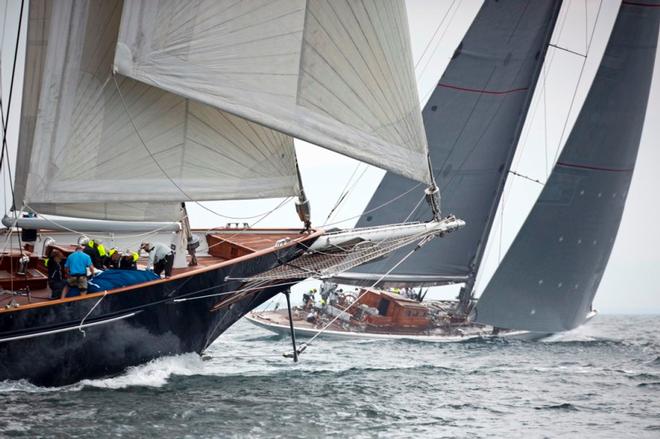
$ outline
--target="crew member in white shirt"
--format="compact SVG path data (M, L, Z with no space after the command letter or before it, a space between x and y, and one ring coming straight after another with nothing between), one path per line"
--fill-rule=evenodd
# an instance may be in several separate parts
M149 254L148 265L147 269L152 270L159 276L164 271L166 279L171 276L174 259L174 255L171 248L161 243L157 243L143 242L140 248Z

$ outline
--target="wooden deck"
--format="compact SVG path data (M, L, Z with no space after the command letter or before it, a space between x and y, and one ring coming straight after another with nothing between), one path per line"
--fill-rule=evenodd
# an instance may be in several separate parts
M193 272L215 264L274 247L278 241L285 240L290 242L303 237L297 230L258 230L250 231L226 229L220 229L206 234L209 251L209 255L197 256L197 266L174 268L172 274L176 275ZM23 304L49 301L51 292L47 285L47 269L40 258L31 255L28 271L25 275L17 275L16 271L21 253L16 250L0 254L0 290L5 290L0 292L0 308L6 307L11 303ZM75 245L57 245L56 248L66 255L75 250ZM145 269L147 265L147 257L142 257L138 262L138 269ZM9 291L18 292L12 295Z

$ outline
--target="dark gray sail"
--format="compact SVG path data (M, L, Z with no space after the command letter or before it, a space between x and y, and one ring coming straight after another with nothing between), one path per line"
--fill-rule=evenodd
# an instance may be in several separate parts
M476 306L475 321L501 327L548 332L569 330L584 323L606 266L618 230L634 168L645 116L656 51L660 13L660 0L623 2L599 69L577 121L545 187L526 221Z
M381 285L437 285L471 281L476 273L515 149L529 106L561 4L561 0L515 0L497 1L487 0L476 17L424 109L423 114L435 177L442 194L443 213L453 213L468 224L459 232L431 242L411 256L384 279ZM428 220L433 215L423 200L423 187L408 179L387 172L357 225L362 227L416 220ZM337 278L341 283L370 284L377 280L410 251L409 247L394 253L388 258L362 266ZM373 210L395 198L396 201L381 209Z

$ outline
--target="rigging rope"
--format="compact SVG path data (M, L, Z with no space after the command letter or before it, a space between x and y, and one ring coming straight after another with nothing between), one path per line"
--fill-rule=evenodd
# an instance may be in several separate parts
M414 66L416 70L419 65L431 44L435 38L440 29L448 15L450 11L454 6L457 0L453 0L451 4L443 16L435 30L431 38L426 45L422 52L422 53L417 61ZM444 33L443 32L443 36L439 39L442 40ZM437 49L437 44L436 47ZM435 54L435 49L434 52Z
M432 53L429 57L427 62L422 69L418 77L422 77L426 69L430 64L431 60L440 46L440 42L443 40L446 33L450 25L454 19L457 12L460 6L458 7L454 8L454 10L448 23L438 41ZM430 91L425 94L421 102L426 102L427 100L433 92L435 88L435 85ZM456 2L454 0L451 6L447 11L440 24L446 19L449 12L453 7Z
M358 164L342 190L335 204L328 214L326 218L325 222L322 227L326 225L330 220L330 219L337 210L341 204L355 188L359 182L365 174L370 167L366 166L365 167L355 181L353 183L352 181L359 168L364 163L358 163Z
M5 121L4 116L4 111L2 111L1 102L2 102L0 97L0 113L2 113L3 121L3 136L2 153L0 153L0 170L2 169L3 159L6 154L7 156L7 162L9 165L8 148L6 139L11 107L13 94L13 90L19 45L22 27L23 15L25 0L22 0L21 3L19 15L19 20L16 41L14 52L14 57L12 67L12 72L10 82L10 87L7 108L7 116ZM12 196L13 194L13 182L12 184Z
M84 336L86 336L86 333L83 327L85 321L92 313L106 296L108 294L108 290L107 289L104 293L99 299L92 307L89 311L82 319L79 324L78 329L83 335Z
M324 226L332 226L348 221L355 219L361 218L361 217L374 212L394 202L410 193L414 190L419 188L423 184L417 183L416 185L387 201L371 209L364 211L360 214L337 221L330 223L324 224Z

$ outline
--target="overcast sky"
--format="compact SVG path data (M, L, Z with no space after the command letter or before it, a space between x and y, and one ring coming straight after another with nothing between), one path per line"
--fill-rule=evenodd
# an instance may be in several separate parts
M544 87L538 87L514 162L514 170L545 182L581 106L603 52L619 6L619 0L593 0L567 0L558 19L565 23L560 34L552 37L557 44L583 54L594 33L585 69L579 84L578 79L583 60L579 57L551 49L548 54ZM660 219L657 190L660 182L657 166L660 162L660 78L659 55L656 59L656 69L639 156L622 223L608 267L595 301L595 307L603 313L660 313L660 238L657 229ZM354 188L329 222L344 220L338 225L350 227L354 224L384 174L381 170L303 142L295 141L306 192L311 199L314 225L322 225L350 177ZM412 46L421 103L428 98L455 48L481 5L480 0L407 0ZM504 196L505 208L500 212L492 232L498 239L491 239L477 288L480 292L506 251L541 190L540 185L515 177L508 181ZM6 0L0 3L2 17L2 95L4 104L8 95L20 0ZM232 216L251 216L271 210L280 200L207 203L217 211ZM14 87L15 96L9 128L10 151L15 158L18 115L22 82L22 66L20 62ZM258 226L289 226L299 224L291 203L262 220ZM227 220L211 214L194 205L189 210L193 227L209 227L223 225ZM435 290L435 296L453 296L455 288ZM569 104L574 91L579 94L572 108ZM6 175L3 169L4 193L8 193Z

